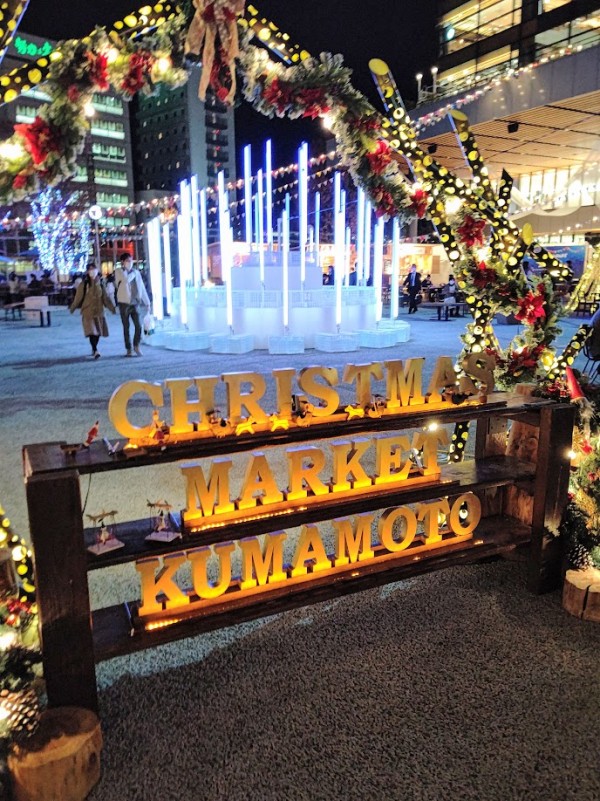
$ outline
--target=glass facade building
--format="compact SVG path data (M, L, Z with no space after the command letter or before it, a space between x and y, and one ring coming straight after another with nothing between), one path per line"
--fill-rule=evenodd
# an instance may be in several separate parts
M466 2L438 0L438 22L439 52L437 89L439 95L454 93L509 69L523 66L547 58L596 45L600 40L600 2L592 0L470 0Z

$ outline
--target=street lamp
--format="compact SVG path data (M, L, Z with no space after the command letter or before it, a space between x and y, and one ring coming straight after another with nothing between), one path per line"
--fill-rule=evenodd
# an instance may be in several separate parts
M88 209L88 215L94 223L95 233L95 256L97 269L101 271L101 260L98 222L102 216L102 209L96 202L95 169L92 140L91 121L97 112L91 100L84 105L84 113L89 122L89 128L86 140L86 164L88 191L87 192L87 200L90 205Z
M421 73L417 73L415 77L416 77L417 83L417 88L418 92L417 97L417 102L420 102L421 98L422 86L422 82L423 74Z
M437 80L438 68L437 66L433 66L432 68L431 66L431 71L433 82L432 88L433 98L435 99L437 92Z

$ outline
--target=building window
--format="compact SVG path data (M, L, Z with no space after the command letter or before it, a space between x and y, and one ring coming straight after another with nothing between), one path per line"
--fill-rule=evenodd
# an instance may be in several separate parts
M115 139L125 139L124 126L122 123L109 120L93 119L91 127L92 134Z
M93 94L93 106L96 111L123 116L124 111L123 102L118 98L110 95L100 94Z
M93 155L97 158L114 162L125 163L126 159L126 153L125 148L115 145L111 145L100 142L92 142L92 149Z
M106 192L97 192L97 201L100 206L126 206L129 201L128 196L123 194Z
M521 0L472 0L463 4L444 15L441 19L439 25L440 43L440 56L457 51L483 39L487 38L521 23Z

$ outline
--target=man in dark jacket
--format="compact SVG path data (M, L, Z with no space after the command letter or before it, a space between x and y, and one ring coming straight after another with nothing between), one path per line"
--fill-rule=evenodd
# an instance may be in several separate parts
M421 290L421 278L420 273L417 272L416 264L412 264L408 275L403 282L403 286L406 287L409 297L409 307L408 314L415 312L418 310L416 297Z

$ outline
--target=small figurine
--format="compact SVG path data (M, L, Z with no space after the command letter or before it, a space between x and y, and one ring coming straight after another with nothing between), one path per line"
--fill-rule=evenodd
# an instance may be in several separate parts
M145 539L149 541L162 542L170 542L181 537L181 533L176 530L171 515L172 505L165 500L161 501L160 500L154 501L147 500L147 505L150 510L150 519L152 531Z
M89 430L86 437L84 444L83 442L84 447L89 447L92 443L98 436L99 432L99 419L94 424Z
M85 515L89 520L98 526L98 530L95 537L96 541L94 545L87 547L89 551L96 555L100 555L104 553L124 547L124 543L116 538L114 531L117 510L111 510L107 511L103 511L95 515ZM105 522L107 518L111 518L110 523Z

